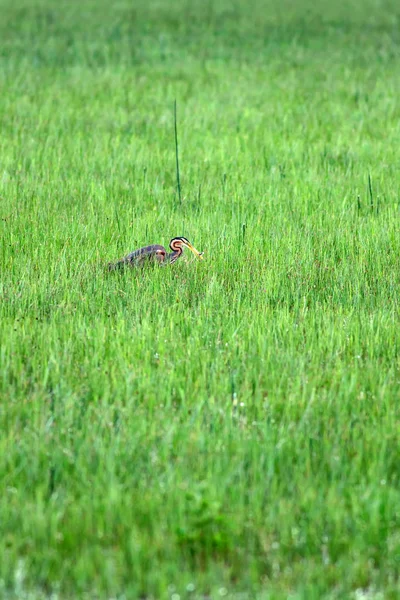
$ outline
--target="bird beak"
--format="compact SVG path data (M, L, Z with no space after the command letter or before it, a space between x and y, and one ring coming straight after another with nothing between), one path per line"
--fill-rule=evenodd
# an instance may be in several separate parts
M201 260L203 260L203 253L201 253L189 242L184 242L184 245L189 249Z

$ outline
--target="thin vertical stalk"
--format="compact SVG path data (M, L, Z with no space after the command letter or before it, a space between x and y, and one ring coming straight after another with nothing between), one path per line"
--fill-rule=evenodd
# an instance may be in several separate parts
M181 186L180 181L179 158L178 136L177 127L177 103L175 98L174 103L174 124L175 142L176 164L176 173L177 187L179 202L181 205Z
M368 185L370 198L370 202L371 212L373 212L374 208L374 203L372 187L372 183L370 173L368 173Z

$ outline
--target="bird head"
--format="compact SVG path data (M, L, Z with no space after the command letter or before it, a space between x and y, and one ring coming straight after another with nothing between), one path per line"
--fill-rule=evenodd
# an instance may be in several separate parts
M202 260L203 258L203 253L201 253L184 237L176 237L171 240L170 244L170 248L174 251L178 250L178 248L186 247L194 253L198 258Z

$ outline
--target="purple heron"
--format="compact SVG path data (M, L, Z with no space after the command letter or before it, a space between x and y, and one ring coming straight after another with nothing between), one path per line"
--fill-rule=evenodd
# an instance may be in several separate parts
M203 259L203 253L201 253L184 237L175 237L170 242L169 246L172 252L168 253L165 247L161 245L155 244L143 247L136 250L114 263L109 263L108 267L110 271L128 266L129 267L137 267L145 265L147 263L153 263L163 265L172 264L182 255L184 246L189 249L200 259Z

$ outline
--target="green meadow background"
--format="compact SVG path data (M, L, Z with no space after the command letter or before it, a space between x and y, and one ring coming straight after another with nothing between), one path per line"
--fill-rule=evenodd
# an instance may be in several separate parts
M63 0L0 0L0 597L5 599L210 600L221 598L244 600L395 599L400 597L400 236L400 101L400 4L393 0L203 0ZM202 263L189 253L169 268L107 273L106 264L137 248L184 235L205 255ZM176 193L173 100L177 103L182 199Z

